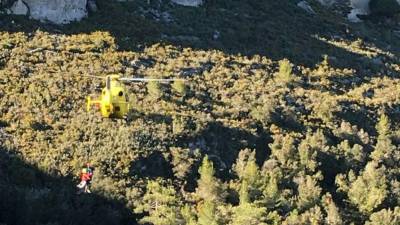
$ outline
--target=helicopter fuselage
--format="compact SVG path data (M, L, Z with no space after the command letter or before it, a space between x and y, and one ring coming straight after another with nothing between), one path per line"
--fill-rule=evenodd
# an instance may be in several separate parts
M101 94L100 99L96 100L91 100L90 95L87 99L87 111L90 111L92 105L96 105L100 111L103 117L110 118L124 118L128 113L130 109L128 96L125 88L124 83L133 82L169 82L183 80L179 79L145 78L124 78L119 75L109 75L105 77L106 81L106 86L102 90ZM103 77L91 76L90 77L100 78L103 79Z
M110 75L106 79L106 87L102 89L101 95L99 100L92 101L88 96L88 109L89 111L92 105L97 105L103 117L110 118L110 117L117 118L123 118L128 113L129 109L129 105L126 91L123 85L120 81L113 79Z

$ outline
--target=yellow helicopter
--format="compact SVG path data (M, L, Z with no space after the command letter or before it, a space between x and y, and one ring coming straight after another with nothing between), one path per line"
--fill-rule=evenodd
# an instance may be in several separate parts
M92 100L90 96L87 97L87 111L90 111L94 104L100 111L103 117L108 118L124 118L130 110L127 93L125 89L124 83L135 82L148 82L152 81L159 82L170 82L178 80L184 81L181 79L167 79L145 78L130 78L122 77L119 75L109 75L105 77L92 76L88 76L90 77L101 78L106 80L106 86L102 90L101 94L100 99L96 100Z

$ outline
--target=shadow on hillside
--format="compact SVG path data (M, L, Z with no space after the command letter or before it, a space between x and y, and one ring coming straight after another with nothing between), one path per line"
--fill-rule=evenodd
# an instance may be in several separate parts
M140 51L143 47L158 43L171 44L175 46L190 47L197 49L217 49L229 54L239 54L249 56L258 54L277 60L286 58L298 65L313 66L321 61L324 54L334 58L333 66L339 68L359 68L367 62L372 62L369 58L346 50L315 39L315 35L326 37L339 37L349 40L354 40L358 39L345 20L334 16L325 9L318 8L318 15L307 14L292 1L282 1L268 0L268 2L251 0L243 1L210 1L203 7L196 8L182 7L171 4L161 4L157 1L150 1L150 5L143 1L138 0L123 2L117 2L105 0L97 0L99 11L80 22L64 26L59 26L29 21L21 17L0 16L0 30L13 32L18 31L33 32L38 29L53 33L74 34L98 31L109 31L116 39L117 43L121 50L129 50ZM368 40L379 48L387 48L382 43L378 43L373 37Z
M253 134L240 128L228 127L220 122L212 121L207 124L206 127L194 136L185 136L180 138L177 142L183 145L182 147L199 148L203 154L208 154L210 159L214 162L217 174L222 178L229 179L230 174L228 172L236 161L238 155L240 151L246 148L256 151L256 157L257 163L261 166L270 153L267 145L273 141L266 132L261 129L257 129L257 134Z
M337 116L342 119L351 123L352 124L357 124L358 128L363 130L367 132L371 135L378 135L376 134L375 123L377 114L371 114L371 112L374 112L374 109L370 107L366 106L360 105L356 102L347 101L343 101L339 103L342 109L340 112L336 113L336 117Z
M255 150L256 156L256 163L261 167L270 154L268 143L272 143L272 139L261 127L257 129L256 135L242 129L233 127L228 127L220 122L214 121L210 121L198 132L194 134L183 134L174 140L174 147L180 147L184 149L190 149L190 152L195 152L195 150L200 150L201 158L207 155L214 165L216 176L224 181L229 180L232 176L231 170L238 157L239 152L247 148L251 150ZM170 179L174 177L173 166L170 159L166 159L166 155L159 151L155 151L154 153L140 157L131 163L130 174L142 178L148 178L152 179L160 177ZM185 190L194 192L197 185L198 173L197 173L201 160L192 164L189 175L185 177Z
M136 224L134 217L122 202L111 200L94 193L87 195L77 195L75 184L70 178L50 175L43 172L25 162L12 152L0 147L0 224L5 224L9 225L18 224L97 224Z
M172 166L162 154L161 152L155 152L146 157L140 157L131 164L130 173L141 178L147 177L148 178L158 178L156 177L172 178L173 176Z

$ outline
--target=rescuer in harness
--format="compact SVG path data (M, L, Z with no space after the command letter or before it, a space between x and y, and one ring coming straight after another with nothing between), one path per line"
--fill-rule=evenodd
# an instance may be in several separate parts
M78 194L85 193L91 193L90 188L91 181L93 176L93 169L88 162L85 167L82 168L80 175L80 182L77 186L79 189Z

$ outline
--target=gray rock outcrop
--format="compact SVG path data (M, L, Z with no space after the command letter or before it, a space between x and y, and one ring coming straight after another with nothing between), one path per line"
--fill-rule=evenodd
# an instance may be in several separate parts
M27 15L29 11L28 6L21 0L19 0L15 2L12 6L10 10L13 14L18 15Z
M296 5L299 7L307 12L307 13L312 14L316 14L312 7L310 5L307 1L301 1Z
M320 4L324 6L330 7L337 1L335 0L317 0Z
M383 15L390 16L400 12L400 0L352 0L350 1L352 9L348 16L349 21L354 22L361 22L360 17L359 19L358 15L374 15L381 16Z
M88 0L16 0L9 10L10 13L17 15L25 15L29 16L34 19L42 21L49 21L53 23L60 24L64 24L68 23L72 21L77 21L87 16L87 10ZM93 6L90 7L93 9Z
M367 15L370 13L369 4L370 0L352 0L350 1L352 9L350 13L348 15L348 20L351 22L357 23L362 21L356 16L359 15Z
M50 21L54 23L61 24L70 23L68 22L79 20L87 16L87 10L86 8L87 4L87 0L25 0L30 9L30 16L35 19L42 20L46 20Z
M188 6L197 7L203 4L203 0L170 0L176 4L182 5L184 6Z

